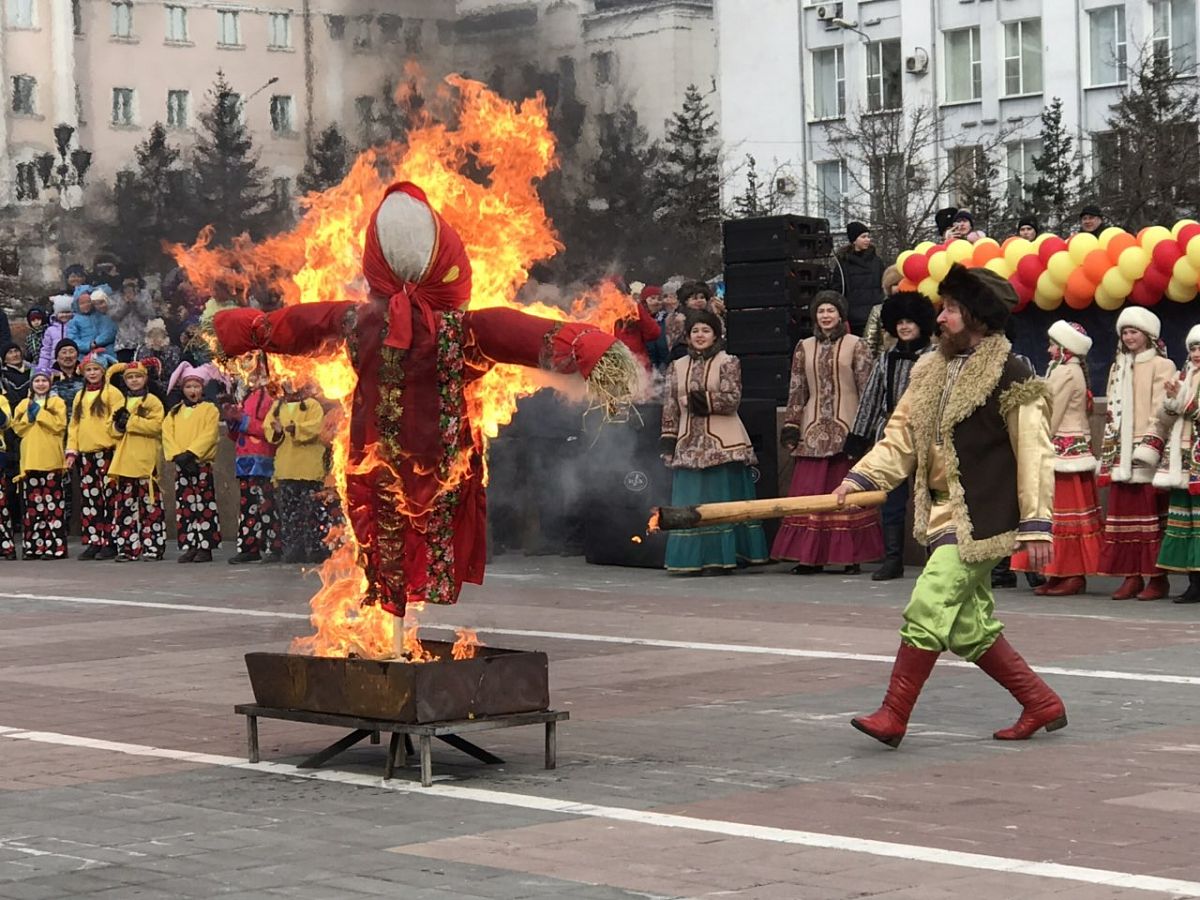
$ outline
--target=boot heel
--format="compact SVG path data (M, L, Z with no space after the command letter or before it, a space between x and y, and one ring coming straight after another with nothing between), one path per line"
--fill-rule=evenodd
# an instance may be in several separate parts
M1048 733L1064 728L1068 723L1066 715L1064 715L1045 725L1045 731Z

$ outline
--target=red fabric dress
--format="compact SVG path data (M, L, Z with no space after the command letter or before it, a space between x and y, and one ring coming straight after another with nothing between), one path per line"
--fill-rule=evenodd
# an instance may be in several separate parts
M294 356L326 352L345 339L358 377L351 410L347 508L368 582L367 603L377 602L397 616L403 616L407 602L455 603L463 582L482 583L485 557L485 498L481 434L471 424L465 388L499 362L588 375L616 340L587 325L557 322L499 307L464 313L471 291L471 264L457 233L431 208L437 232L432 259L418 281L404 282L388 265L377 238L376 212L366 234L363 269L372 293L367 302L319 302L299 304L268 314L246 308L219 311L212 322L223 354L234 356L257 349ZM425 195L414 184L394 184L384 197L400 190L428 205Z

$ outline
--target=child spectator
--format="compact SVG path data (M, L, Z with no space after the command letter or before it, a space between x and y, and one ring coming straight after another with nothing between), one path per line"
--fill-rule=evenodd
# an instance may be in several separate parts
M35 306L29 310L25 317L29 330L25 340L24 357L30 363L36 363L40 355L43 339L48 326L48 315L45 309Z
M315 493L321 489L325 474L325 448L319 439L324 412L305 386L295 390L289 390L273 404L267 419L265 432L268 440L277 447L275 462L275 480L281 523L285 563L318 562L323 556L319 538Z
M117 331L116 324L107 313L109 295L101 288L89 289L86 285L78 289L72 305L73 316L66 326L66 337L74 342L82 354L96 352L116 360L110 355Z
M16 558L15 544L13 536L12 520L8 500L9 487L8 446L7 436L10 432L11 415L12 409L5 395L0 392L0 559L12 560Z
M182 553L177 562L212 562L212 551L218 548L221 540L213 469L219 437L219 409L203 397L205 385L209 380L208 367L195 368L184 361L172 374L168 388L169 395L178 382L182 392L182 400L170 409L163 423L163 449L165 457L174 463L176 470L175 481L178 543Z
M31 360L36 367L50 370L55 362L55 351L61 341L67 338L66 329L74 314L72 309L73 299L67 295L57 295L51 298L53 310L53 320L49 322L43 333L39 350L37 356Z
M133 362L144 361L152 358L157 360L156 372L151 373L157 379L163 373L175 372L182 360L181 352L178 346L174 345L168 335L167 326L162 318L153 318L146 323L142 341L134 351ZM161 391L164 397L167 392Z
M124 386L124 403L115 411L109 427L117 442L108 475L115 483L115 516L113 534L117 562L124 562L138 559L161 560L165 551L164 509L154 483L164 416L163 404L148 388L149 371L143 362L113 365L108 372L111 383L120 375Z
M62 399L51 394L51 372L39 367L32 376L29 396L21 402L13 413L13 427L21 441L20 479L24 495L23 540L25 559L60 559L67 557L67 518L66 513L64 436L67 426L66 407Z
M275 448L266 438L265 427L273 402L265 373L257 368L249 377L250 390L239 407L233 403L225 404L224 411L229 436L235 443L235 469L240 495L237 553L229 561L231 565L263 560L276 562L281 551L273 480Z
M114 413L125 404L125 396L106 380L107 357L95 353L85 356L79 367L82 371L83 387L75 396L69 416L66 458L68 472L78 461L79 469L81 538L84 548L79 560L112 559L117 554L111 538L115 516L115 491L108 474L116 442L109 425Z
M132 361L135 352L144 335L148 322L155 317L153 299L137 277L126 277L123 281L120 295L112 299L109 314L117 325L117 331L114 348L118 361L127 362Z
M22 348L13 341L5 347L2 354L3 365L0 369L0 396L6 399L9 408L8 423L0 428L0 440L6 444L6 449L1 455L4 459L0 465L0 478L6 482L5 496L0 502L7 506L9 521L16 523L20 505L19 486L16 481L19 470L19 440L11 427L11 412L29 392L32 369L25 360Z

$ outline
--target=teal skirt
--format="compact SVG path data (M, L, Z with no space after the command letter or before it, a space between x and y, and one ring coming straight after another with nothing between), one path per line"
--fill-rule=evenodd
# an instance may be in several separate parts
M760 522L750 522L714 525L698 528L669 532L664 563L668 571L682 573L702 571L706 569L733 569L740 566L769 562L769 553L765 534ZM671 506L689 506L705 503L755 499L755 488L749 467L741 463L731 463L704 469L674 469Z
M1170 493L1166 526L1158 559L1158 566L1164 570L1187 572L1200 570L1200 496L1190 494L1187 489L1175 488Z

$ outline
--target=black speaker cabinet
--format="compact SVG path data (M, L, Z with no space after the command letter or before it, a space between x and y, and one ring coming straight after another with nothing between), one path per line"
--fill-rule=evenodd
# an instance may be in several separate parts
M739 355L742 374L743 388L743 397L748 399L771 400L780 405L786 405L789 389L792 354L772 354L750 355Z
M729 352L735 355L751 354L791 353L798 341L811 334L811 325L806 308L797 307L773 307L758 309L728 309L726 315L726 345Z
M780 454L776 422L777 406L775 400L764 400L744 399L739 408L739 415L748 433L757 458L757 465L752 469L755 479L757 499L770 499L780 496L779 470ZM778 529L780 519L762 520L769 541L773 540Z
M742 263L775 260L808 259L829 256L833 248L828 220L794 215L783 215L766 217L724 221L723 229L724 259L726 263Z
M724 271L725 287L725 304L728 309L796 306L806 307L816 292L829 286L830 266L826 261L807 261L783 260L770 262L727 264Z

